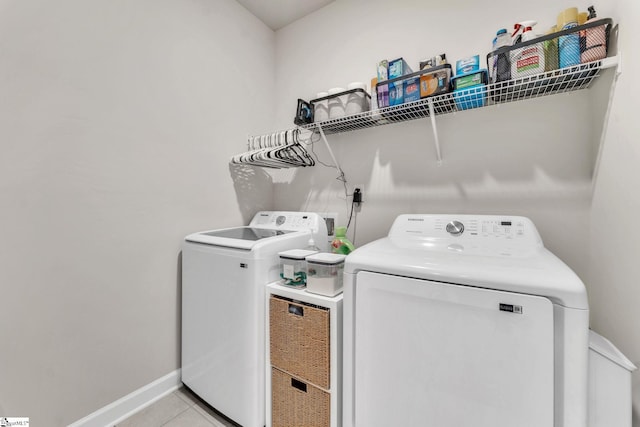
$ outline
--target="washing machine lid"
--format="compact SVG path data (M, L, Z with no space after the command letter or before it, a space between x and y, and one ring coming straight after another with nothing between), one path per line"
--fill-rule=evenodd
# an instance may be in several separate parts
M387 237L373 242L354 251L346 258L345 273L355 274L359 271L368 271L437 281L548 297L553 302L570 308L588 309L588 301L584 285L574 272L559 259L545 248L533 223L525 217L464 215L401 215L396 219Z
M252 250L285 240L298 239L302 236L314 237L318 242L322 242L320 236L326 235L326 226L323 219L317 213L299 212L267 211L261 211L256 214L248 226L236 227L204 231L191 234L185 237L185 241L196 243L246 250Z
M249 250L258 242L267 239L285 235L296 232L292 230L280 230L257 228L247 226L245 227L239 227L215 230L205 231L189 235L184 239L191 242Z

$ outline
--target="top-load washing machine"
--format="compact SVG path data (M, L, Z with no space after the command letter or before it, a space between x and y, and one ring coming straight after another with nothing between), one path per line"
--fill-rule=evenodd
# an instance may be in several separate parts
M387 237L358 248L346 260L344 279L344 427L432 426L443 427L583 427L587 425L588 303L584 284L565 264L545 248L533 223L525 217L453 215L401 215L395 221Z
M316 213L294 212L258 212L248 226L193 233L186 237L182 249L182 382L217 410L244 427L263 427L265 423L264 353L265 317L265 285L279 278L279 251L307 247L310 237L324 251L328 247L326 226L323 218Z

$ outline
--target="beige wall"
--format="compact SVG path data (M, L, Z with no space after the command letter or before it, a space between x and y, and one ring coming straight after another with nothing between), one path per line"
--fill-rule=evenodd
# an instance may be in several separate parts
M94 1L0 0L0 302L0 416L29 416L33 425L62 427L179 368L180 310L179 250L182 237L192 231L241 223L254 207L271 201L268 190L251 205L240 198L254 195L251 175L240 180L228 170L228 157L244 149L246 135L269 124L273 85L274 33L232 0L136 0ZM238 195L234 190L240 181L245 191Z
M615 14L620 26L619 45L622 55L622 72L615 89L606 139L604 143L593 196L589 260L590 264L589 289L592 327L619 347L636 366L640 367L640 228L637 224L640 209L640 124L637 113L637 98L640 93L637 72L640 68L640 56L637 45L639 40L635 25L640 19L640 4L634 0L617 0ZM634 426L640 426L640 374L637 370L633 376Z

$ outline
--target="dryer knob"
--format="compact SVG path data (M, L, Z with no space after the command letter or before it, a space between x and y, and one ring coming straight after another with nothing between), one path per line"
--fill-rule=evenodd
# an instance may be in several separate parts
M454 236L458 236L462 234L464 230L464 226L461 222L457 221L452 221L448 223L446 227L446 231L450 234Z

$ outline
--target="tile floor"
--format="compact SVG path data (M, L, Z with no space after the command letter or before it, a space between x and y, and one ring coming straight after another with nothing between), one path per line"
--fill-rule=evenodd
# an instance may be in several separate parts
M236 425L219 414L200 399L187 388L182 387L177 390L138 412L115 426L116 427L236 427Z

